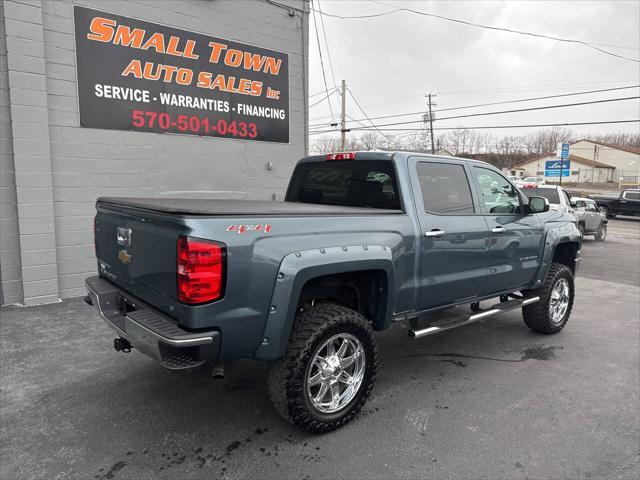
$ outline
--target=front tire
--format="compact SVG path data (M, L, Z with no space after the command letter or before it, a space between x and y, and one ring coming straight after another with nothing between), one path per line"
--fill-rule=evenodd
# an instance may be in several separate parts
M291 423L308 432L317 433L328 432L342 427L356 416L366 402L373 387L377 365L377 347L370 323L356 311L333 303L321 303L300 312L295 320L285 357L269 365L268 378L270 398L280 414Z
M605 241L607 234L607 226L601 223L595 235L594 234L595 241L600 242L601 242Z
M575 292L574 279L572 271L565 264L553 263L548 273L543 286L537 289L528 291L526 296L540 296L540 301L524 306L522 310L525 324L532 330L538 333L549 334L554 334L562 330L568 321L572 308Z

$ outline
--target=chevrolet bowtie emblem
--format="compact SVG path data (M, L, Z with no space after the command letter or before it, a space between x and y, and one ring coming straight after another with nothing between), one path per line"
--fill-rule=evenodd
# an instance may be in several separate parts
M125 250L123 249L118 251L118 258L123 264L128 265L131 263L132 256Z

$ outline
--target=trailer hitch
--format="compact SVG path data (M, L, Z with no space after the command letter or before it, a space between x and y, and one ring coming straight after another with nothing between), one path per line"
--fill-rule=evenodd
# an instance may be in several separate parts
M114 349L117 351L121 351L125 353L127 353L131 352L132 346L128 340L124 338L120 337L121 338L115 338L114 341Z

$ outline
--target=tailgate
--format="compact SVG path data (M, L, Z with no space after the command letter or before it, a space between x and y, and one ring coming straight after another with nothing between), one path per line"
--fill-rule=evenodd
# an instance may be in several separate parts
M143 300L149 301L150 297L159 295L173 299L177 299L177 284L176 280L177 262L177 244L179 236L189 232L181 217L169 214L129 208L111 204L107 205L98 203L95 224L96 255L100 274L122 288Z

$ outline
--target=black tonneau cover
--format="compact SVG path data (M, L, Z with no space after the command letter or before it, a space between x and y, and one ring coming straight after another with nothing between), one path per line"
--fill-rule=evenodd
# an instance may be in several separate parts
M215 216L271 216L344 215L402 214L402 210L393 210L326 205L293 202L273 201L239 200L164 198L107 197L100 197L97 201L98 205L107 207L112 206L121 206L148 210L172 214Z

